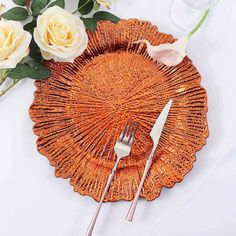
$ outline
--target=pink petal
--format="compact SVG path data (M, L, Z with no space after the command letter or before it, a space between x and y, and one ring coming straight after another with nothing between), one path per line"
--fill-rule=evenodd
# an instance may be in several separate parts
M184 58L177 53L173 51L171 51L173 52L168 54L168 55L156 58L156 60L168 66L175 66L181 63L183 59Z
M153 46L146 40L141 40L134 42L137 43L144 43L147 45L147 49L149 56L155 60L155 61L160 62L168 66L175 66L181 63L186 54L185 52L185 48L187 43L187 39L183 38L181 38L181 39L172 44L168 43L159 45L157 46Z

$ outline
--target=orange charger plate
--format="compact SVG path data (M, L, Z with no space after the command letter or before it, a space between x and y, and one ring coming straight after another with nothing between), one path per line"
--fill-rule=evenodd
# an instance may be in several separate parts
M175 42L172 35L160 32L157 27L148 22L133 19L129 20L122 20L117 24L105 21L99 22L96 33L88 32L89 44L85 52L72 63L57 63L50 61L45 63L54 75L49 79L35 82L36 89L33 103L30 109L30 115L35 124L33 130L38 137L37 144L38 150L42 155L46 156L55 170L56 177L69 178L74 190L82 195L88 195L99 201L105 186L109 174L115 162L116 157L113 148L116 140L127 121L135 121L140 124L130 156L121 160L105 201L132 200L134 196L141 178L147 158L150 153L152 145L149 133L157 117L169 99L173 99L173 104L171 109L155 155L151 169L145 182L141 196L148 200L152 200L158 197L163 186L170 188L176 183L182 181L184 177L192 168L196 158L195 153L202 148L208 135L207 118L207 97L205 89L200 86L201 77L191 60L187 56L179 66L169 67L155 62L148 56L145 45L132 43L140 39L148 39L152 45Z

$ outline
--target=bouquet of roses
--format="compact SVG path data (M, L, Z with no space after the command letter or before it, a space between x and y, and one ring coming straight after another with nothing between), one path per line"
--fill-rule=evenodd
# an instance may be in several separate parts
M17 6L5 12L5 6L1 5L0 10L1 17L0 24L0 86L6 87L0 91L0 97L3 95L20 81L25 78L35 79L45 79L51 76L50 71L44 65L45 60L53 60L56 62L73 62L76 57L80 56L87 47L88 41L86 30L95 31L98 20L109 20L113 22L119 21L118 17L106 11L98 11L101 5L109 9L111 5L110 0L79 0L77 9L72 13L65 10L65 0L12 0ZM7 87L4 84L8 77L12 81ZM84 17L90 13L91 17ZM23 26L23 22L27 22Z

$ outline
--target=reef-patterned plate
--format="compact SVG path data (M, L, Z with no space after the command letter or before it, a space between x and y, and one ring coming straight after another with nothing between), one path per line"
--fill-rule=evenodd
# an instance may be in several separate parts
M157 117L169 99L173 99L173 104L148 176L141 195L148 200L152 200L158 197L163 186L171 187L177 182L182 181L185 175L192 169L195 159L195 153L202 148L208 135L207 120L207 98L205 89L200 86L201 79L200 75L190 59L186 57L182 63L174 67L167 67L152 60L147 54L145 45L132 44L139 39L147 39L154 45L175 41L171 35L159 32L157 27L148 22L131 19L132 20L122 20L117 24L105 21L99 22L96 33L89 33L89 44L87 50L73 63L63 63L47 62L47 66L54 73L52 77L44 81L35 82L36 89L34 101L30 109L30 115L35 124L33 129L38 138L37 143L38 151L49 159L51 165L55 167L55 176L70 179L70 184L74 186L74 191L93 197L96 201L100 199L108 176L115 162L115 156L113 148L119 134L128 120L139 122L139 127L133 147L131 155L121 161L105 200L108 201L127 200L133 199L142 175L146 160L150 152L152 145L149 133Z

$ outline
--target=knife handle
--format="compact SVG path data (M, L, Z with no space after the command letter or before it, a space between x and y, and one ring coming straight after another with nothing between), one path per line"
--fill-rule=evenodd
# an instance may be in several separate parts
M145 180L151 166L155 150L154 148L151 153L146 163L143 175L141 180L137 191L134 199L133 200L128 212L127 217L126 215L126 220L127 220L131 222L132 222L135 211L139 197L141 191Z

